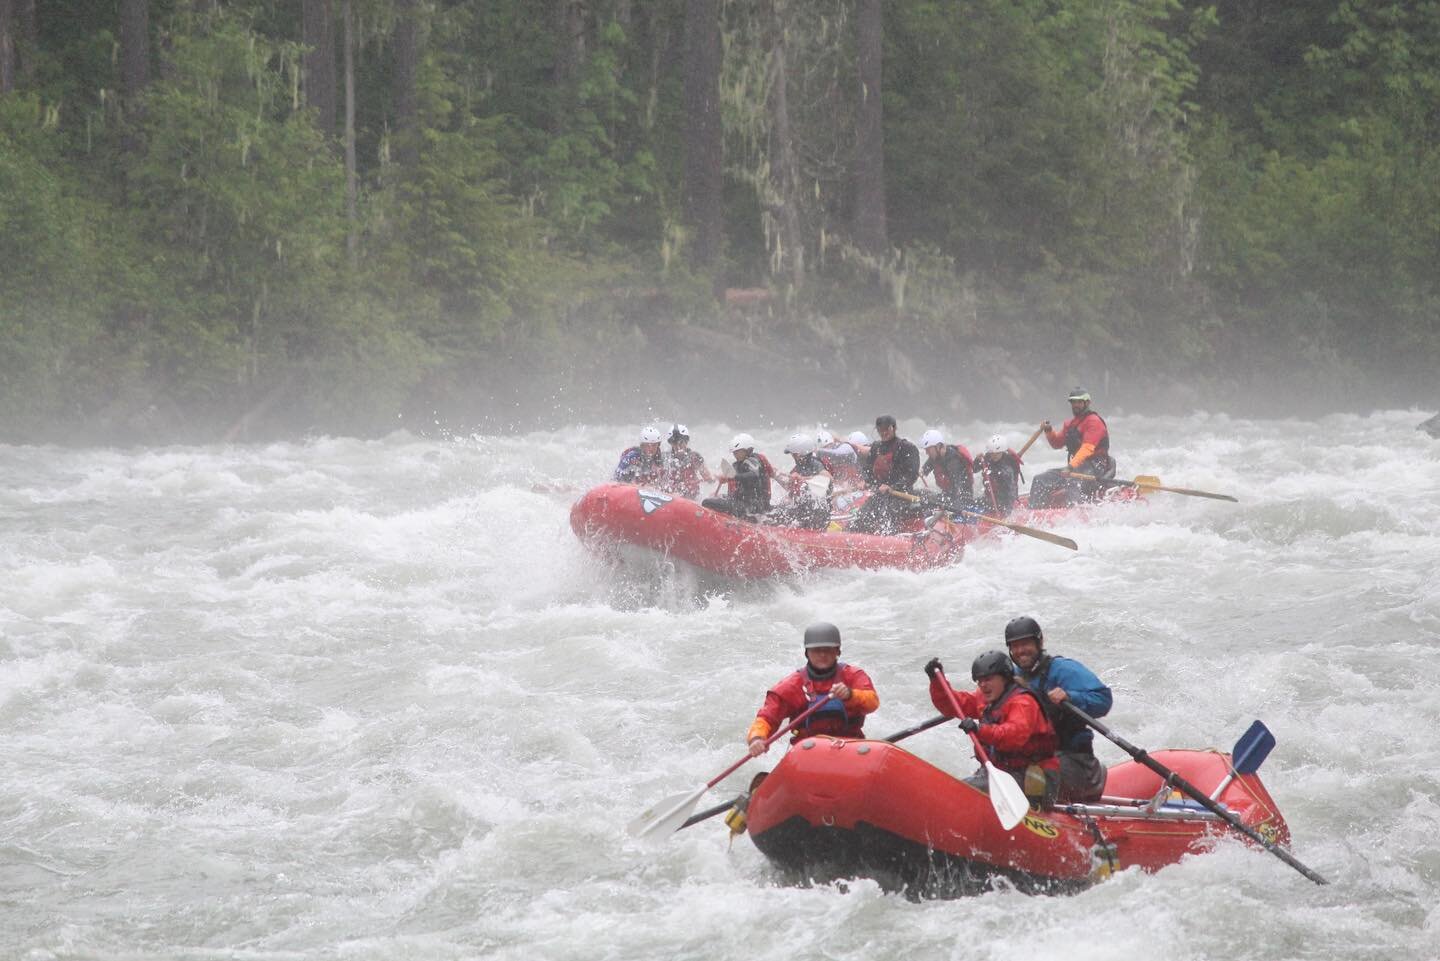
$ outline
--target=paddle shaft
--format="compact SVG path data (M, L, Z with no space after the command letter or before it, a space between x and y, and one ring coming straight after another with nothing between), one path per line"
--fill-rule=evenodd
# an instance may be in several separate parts
M1082 473L1062 471L1062 476L1074 479L1098 482L1103 485L1119 486L1135 488L1142 490L1157 490L1189 496L1220 500L1238 503L1238 499L1232 496L1199 490L1173 487L1162 485L1122 479L1101 479Z
M1260 845L1315 883L1323 885L1328 883L1325 878L1307 867L1287 851L1270 841L1242 822L1232 813L1177 773L1165 767L1144 751L1114 733L1105 725L1074 705L1068 699L1060 702L1062 706L1071 712L1093 729L1121 748L1135 760L1178 788L1234 829Z
M993 525L999 526L1073 550L1078 550L1078 545L1073 539L1012 522L1000 518L961 508L957 508L958 513L970 515ZM888 493L903 500L917 502L921 500L920 496L892 489Z
M935 676L941 681L942 687L956 717L961 718L966 716L961 709L953 690L942 670L937 669ZM973 745L977 760L988 769L992 763L975 733L967 731Z
M741 794L735 798L694 814L683 823L678 830L691 826L726 811L745 798L747 794ZM894 743L939 725L951 719L944 715L938 715L930 720L903 730L884 738L885 742Z
M764 740L767 747L785 735L816 711L834 698L834 694L827 694L799 714L791 722L775 732ZM747 754L711 780L706 783L705 788L710 788L728 776L744 764L753 759L753 755Z
M1017 453L1017 459L1023 456L1025 452L1029 449L1040 436L1044 430L1043 426L1036 429L1022 447Z

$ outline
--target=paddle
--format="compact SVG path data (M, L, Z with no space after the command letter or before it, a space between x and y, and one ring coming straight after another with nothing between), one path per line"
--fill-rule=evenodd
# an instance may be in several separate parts
M718 496L722 488L727 480L734 478L735 474L733 463L729 460L722 457L719 462L718 474L715 491L713 496Z
M981 762L987 772L988 795L1001 826L1008 831L1020 823L1029 811L1029 802L1017 782L1009 775L999 770L989 759L976 734L968 731L977 759ZM940 681L956 717L964 717L957 699L942 670L937 668L935 675Z
M748 792L737 796L733 799L697 813L689 817L677 830L683 829L715 816L733 807L748 796ZM903 730L884 738L885 742L894 743L939 725L951 719L944 715L938 715L930 720Z
M991 524L1005 527L1018 533L1033 537L1073 550L1078 550L1078 544L1070 538L1011 522L1000 518L982 514L978 512L960 508L955 512L972 516ZM920 496L892 489L888 493L898 498L912 502L917 502L921 500Z
M1136 747L1111 731L1102 723L1089 715L1066 699L1059 703L1093 729L1128 753L1133 759L1172 784L1234 829L1263 847L1309 879L1318 884L1327 884L1327 880L1307 867L1287 851L1270 841L1242 822L1231 812L1180 775L1156 761L1145 751ZM1261 736L1258 744L1247 751L1246 763L1257 767L1264 754L1268 754L1269 747L1262 747L1265 737Z
M1022 447L1017 453L1017 459L1022 458L1024 454L1029 448L1039 437L1043 433L1044 429L1043 425L1036 429Z
M1136 488L1145 491L1156 490L1190 496L1220 500L1238 503L1238 499L1229 495L1191 489L1166 486L1160 484L1160 478L1150 475L1139 475L1135 480L1113 479L1099 479L1087 474L1066 471L1062 471L1062 476L1069 478L1087 481L1096 481L1100 484Z
M1216 800L1238 775L1252 774L1257 771L1276 744L1274 736L1261 721L1256 720L1237 742L1232 750L1231 771L1209 796Z
M691 792L670 796L643 812L627 826L628 833L636 837L671 833L683 826L704 793L754 757L748 754L728 767L701 787ZM830 693L805 709L791 722L769 736L765 742L767 746L786 734L834 697Z

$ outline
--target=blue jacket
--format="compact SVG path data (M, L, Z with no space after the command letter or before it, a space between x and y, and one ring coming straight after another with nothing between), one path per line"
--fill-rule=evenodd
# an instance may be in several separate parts
M1027 674L1017 669L1016 673L1040 695L1047 714L1059 735L1060 751L1078 751L1091 752L1093 748L1093 731L1086 725L1063 707L1052 703L1045 694L1056 686L1064 689L1070 702L1092 717L1099 718L1107 715L1113 704L1112 692L1098 677L1081 663L1072 659L1042 654L1033 672Z

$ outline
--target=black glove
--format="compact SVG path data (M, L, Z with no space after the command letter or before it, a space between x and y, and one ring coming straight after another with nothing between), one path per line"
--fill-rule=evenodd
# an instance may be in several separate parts
M924 670L928 677L933 680L938 672L944 670L941 661L937 658L933 658L924 666Z
M974 718L966 717L959 720L959 727L968 734L973 734L978 730L979 722Z

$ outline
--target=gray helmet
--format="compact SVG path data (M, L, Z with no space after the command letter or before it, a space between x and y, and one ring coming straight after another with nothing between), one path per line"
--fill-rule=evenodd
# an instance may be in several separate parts
M1021 616L1013 619L1006 624L1004 635L1004 639L1007 646L1014 641L1033 638L1042 646L1044 642L1043 633L1040 626L1036 620L1028 616Z
M841 637L839 629L833 624L826 622L818 622L811 625L805 630L803 644L805 650L816 648L839 648L841 644Z
M1088 391L1082 387L1074 387L1067 398L1071 402L1083 401L1087 403L1091 401L1091 397Z
M985 676L1000 675L1009 678L1013 675L1014 667L1007 653L998 651L989 651L978 656L972 664L972 680L978 682Z

